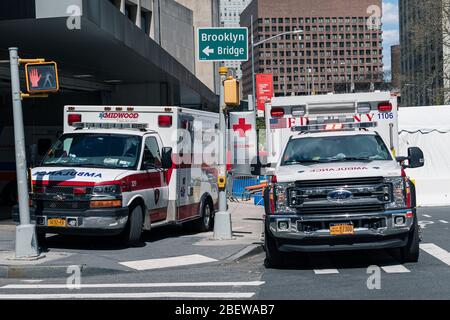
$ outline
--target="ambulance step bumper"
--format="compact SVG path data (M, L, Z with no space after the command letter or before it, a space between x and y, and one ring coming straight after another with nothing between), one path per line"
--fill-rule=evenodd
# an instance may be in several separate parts
M266 232L270 232L269 236L275 239L279 250L284 252L299 251L307 252L324 251L332 251L370 249L382 249L402 247L407 243L409 233L413 225L416 213L414 209L403 209L401 210L394 210L362 214L326 215L268 215L265 220L266 228ZM345 234L333 235L330 231L330 226L340 224L351 225L351 234Z

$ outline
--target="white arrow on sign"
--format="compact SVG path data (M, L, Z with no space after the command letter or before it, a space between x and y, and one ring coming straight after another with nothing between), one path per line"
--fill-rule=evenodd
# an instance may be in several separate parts
M203 53L207 55L208 56L212 53L214 53L214 49L209 48L209 46L207 46L203 51Z

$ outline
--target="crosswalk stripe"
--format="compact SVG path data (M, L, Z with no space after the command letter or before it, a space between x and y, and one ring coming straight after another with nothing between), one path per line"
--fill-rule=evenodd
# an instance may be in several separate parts
M200 264L214 262L218 260L197 254L193 254L195 255L191 255L172 257L166 258L152 259L133 261L120 262L120 264L139 271L165 268L190 265Z
M387 265L385 266L381 266L382 269L387 273L408 273L411 271L402 265Z
M449 266L450 266L450 253L436 245L432 243L423 243L425 244L420 244L420 249L421 249L443 262Z
M310 254L312 255L308 255L309 262L312 267L317 267L315 268L314 269L314 273L318 275L333 274L339 274L338 270L334 268L329 268L333 266L334 266L329 257L328 256L318 255L314 255Z
M223 287L230 286L237 287L260 286L264 284L264 281L251 281L249 282L185 282L163 283L122 283L100 284L80 284L79 289L99 288L153 288L176 287ZM27 285L23 284L11 284L0 287L0 289L65 289L69 287L65 284L31 284Z
M147 292L143 293L85 293L81 294L77 293L67 293L61 294L57 293L53 294L0 294L0 300L13 300L18 299L22 300L27 299L38 300L61 299L131 299L162 298L175 298L218 299L247 299L252 297L256 294L252 292L237 293L231 292Z
M337 274L340 272L336 269L314 269L314 273L319 275L328 274Z
M424 217L430 218L433 217L427 214L423 214Z
M439 220L441 223L448 224L449 222L445 220Z
M408 273L411 271L403 265L398 263L400 262L385 250L379 252L376 256L371 255L370 260L373 265L376 265L381 268L384 272L389 273Z
M43 280L33 279L27 280L27 279L25 280L21 280L22 282L27 283L36 283L43 282Z

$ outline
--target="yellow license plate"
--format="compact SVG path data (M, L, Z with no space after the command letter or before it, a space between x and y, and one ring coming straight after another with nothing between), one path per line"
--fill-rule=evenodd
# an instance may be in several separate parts
M333 235L353 235L354 233L354 226L351 224L333 224L335 225L330 225L330 234Z
M66 225L66 221L65 219L57 218L51 218L53 219L48 219L47 226L52 227L65 227Z

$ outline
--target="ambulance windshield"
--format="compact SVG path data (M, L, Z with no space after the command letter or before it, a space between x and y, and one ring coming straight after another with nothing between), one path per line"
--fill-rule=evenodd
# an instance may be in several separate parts
M335 136L313 137L307 137L298 139L294 139L289 142L286 148L281 165L310 164L325 162L365 161L386 160L393 160L382 138L377 135L350 135L348 136Z
M49 166L91 167L94 168L128 169L135 168L139 159L141 138L139 136L110 134L98 134L81 133L77 134L66 134L60 137L48 152L43 161L42 166Z

